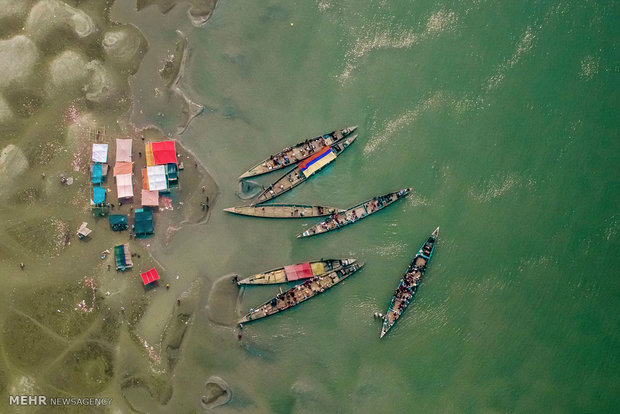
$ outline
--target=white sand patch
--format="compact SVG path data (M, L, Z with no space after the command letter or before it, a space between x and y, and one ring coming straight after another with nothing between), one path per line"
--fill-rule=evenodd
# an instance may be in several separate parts
M106 32L102 41L102 43L107 59L119 64L126 65L131 64L138 56L142 54L146 44L146 41L140 31L132 26L128 26L115 30Z
M69 89L77 91L81 90L86 83L88 75L86 66L87 62L86 58L80 53L69 50L58 55L50 64L51 83L54 88L66 90Z
M42 0L33 6L27 19L25 27L27 32L31 33L34 39L38 41L46 39L52 31L68 27L80 38L85 38L97 32L97 28L94 23L91 17L82 10L75 8L64 2L57 0Z
M29 164L27 159L23 152L16 146L12 144L8 144L0 153L0 195L3 195L7 191L10 184L14 183L16 178L27 170Z
M16 83L23 83L31 76L39 56L38 49L32 40L26 36L19 35L12 38L0 41L0 88L8 87Z
M0 0L0 20L18 17L26 14L30 6L30 1L26 0Z
M0 93L0 124L3 124L10 121L13 117L13 112L8 104L2 95Z

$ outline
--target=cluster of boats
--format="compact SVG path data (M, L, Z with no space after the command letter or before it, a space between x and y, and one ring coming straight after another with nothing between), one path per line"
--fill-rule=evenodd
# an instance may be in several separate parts
M227 212L241 215L270 218L294 218L327 217L322 221L299 234L297 238L305 238L335 230L356 222L389 206L408 195L413 188L407 188L374 197L347 209L316 205L290 204L264 204L304 182L334 160L355 141L358 135L352 135L358 126L353 126L331 132L284 149L254 166L240 176L241 180L292 166L290 170L260 192L252 201L250 205L226 208ZM238 323L242 324L267 317L293 307L331 288L362 268L364 264L353 258L339 259L324 259L285 266L237 280L238 285L260 285L284 283L297 283L285 292L280 291L274 298L249 311ZM438 227L422 245L405 272L392 298L382 323L381 338L391 329L410 303L424 274L430 263L439 231Z

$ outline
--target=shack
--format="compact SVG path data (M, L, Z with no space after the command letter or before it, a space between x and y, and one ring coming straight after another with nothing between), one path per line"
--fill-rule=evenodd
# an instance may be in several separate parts
M109 222L110 226L113 231L120 231L127 230L129 226L128 221L128 219L126 215L110 215L109 218Z
M146 285L147 285L153 282L154 282L160 278L155 268L153 268L141 274L140 275L145 286Z
M154 230L153 217L153 212L148 209L136 209L135 212L133 229L135 237L147 237L153 234Z
M128 244L122 244L114 247L114 252L116 267L116 271L124 271L133 267L133 262L132 262Z

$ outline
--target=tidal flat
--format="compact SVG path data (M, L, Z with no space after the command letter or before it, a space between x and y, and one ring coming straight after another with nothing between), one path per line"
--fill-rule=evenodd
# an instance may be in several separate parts
M114 138L133 138L133 161L143 163L144 142L168 139L169 133L151 124L134 125L131 115L133 103L129 79L135 76L150 45L137 26L111 21L109 12L115 1L8 0L0 11L0 223L1 327L0 389L3 395L40 394L52 396L105 396L113 399L113 406L95 408L96 412L143 412L147 394L155 406L164 406L172 394L171 382L185 334L191 324L201 284L198 274L182 275L161 265L150 251L151 244L165 247L182 227L207 223L210 211L201 204L207 198L213 206L219 189L202 164L177 141L177 155L185 168L180 173L181 186L155 214L156 235L145 239L131 238L128 231L112 233L106 217L94 217L90 210L91 189L89 168L92 143L109 143L109 165L114 165ZM161 69L162 94L183 95L175 83L182 74L183 42L177 46L177 58L157 49ZM126 272L115 272L113 245L129 243L134 267ZM108 200L117 205L109 212L130 215L138 207L139 193L131 203L117 204L111 168L107 178ZM156 286L143 287L138 273L154 266L158 268L161 278ZM84 220L93 231L90 237L80 241L75 232ZM185 100L177 109L185 123L177 127L182 131L191 120ZM191 14L197 19L206 18L207 9L196 2ZM0 411L8 410L8 398L1 398ZM66 406L54 412L80 412ZM136 167L134 188L141 188ZM156 301L157 312L147 312ZM166 2L165 13L175 4Z

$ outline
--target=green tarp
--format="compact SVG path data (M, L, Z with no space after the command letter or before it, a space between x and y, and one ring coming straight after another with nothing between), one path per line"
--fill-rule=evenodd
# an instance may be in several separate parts
M113 231L120 231L128 229L129 225L128 224L128 220L126 215L110 215L109 218L110 227L111 227Z
M152 234L154 230L153 219L153 214L151 210L147 209L135 209L134 230L134 234L137 236L144 236Z

